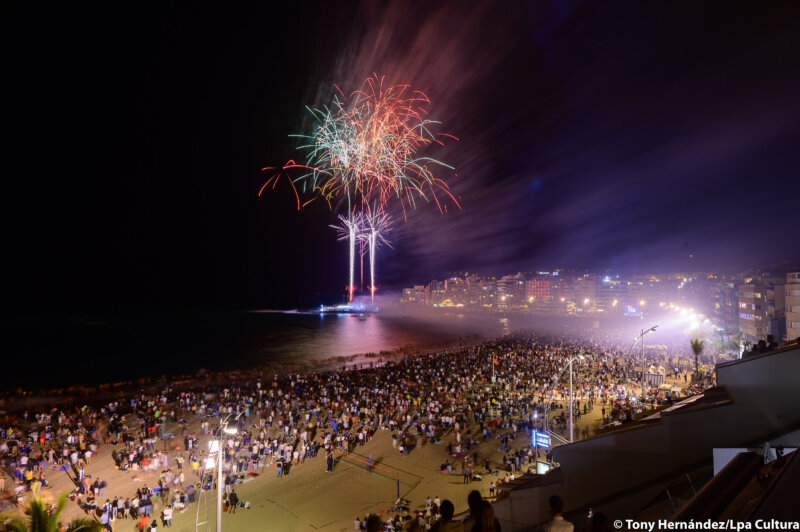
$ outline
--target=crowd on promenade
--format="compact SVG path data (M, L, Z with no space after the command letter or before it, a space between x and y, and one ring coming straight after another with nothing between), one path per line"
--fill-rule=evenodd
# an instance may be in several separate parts
M580 354L573 367L575 415L600 407L606 421L630 419L639 393L637 372L641 364L620 338L609 335L576 336L528 337L500 340L435 354L414 356L382 365L321 372L267 376L225 386L166 387L156 392L143 392L105 404L27 412L0 428L0 462L3 474L14 480L12 491L21 502L27 491L47 487L53 475L69 475L75 487L70 497L110 530L122 519L137 519L141 530L157 519L169 528L173 515L195 502L198 493L212 485L212 470L207 472L208 442L224 420L235 433L224 440L224 487L229 510L249 503L235 495L236 486L272 466L278 477L284 477L318 454L325 456L325 470L333 471L336 457L368 442L378 430L391 431L398 454L413 458L414 450L431 442L447 443L444 469L463 472L467 483L474 472L505 467L510 473L519 472L532 456L510 444L549 416L555 429L565 430L569 383L564 369L566 361ZM126 496L107 497L108 481L89 474L94 456L101 446L111 446L115 466L143 486ZM504 455L501 463L491 463L477 454L478 442L494 440ZM682 367L667 357L665 361L674 380L687 379ZM654 389L644 391L649 403L661 400Z

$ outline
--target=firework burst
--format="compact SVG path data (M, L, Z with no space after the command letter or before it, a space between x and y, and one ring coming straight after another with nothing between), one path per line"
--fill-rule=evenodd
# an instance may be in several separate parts
M293 160L290 160L281 167L268 167L262 168L262 171L270 171L273 173L270 177L259 190L258 195L260 197L266 188L271 185L270 189L274 191L281 177L285 177L291 186L296 198L298 212L302 207L299 193L295 185L295 181L291 176L291 171L296 170L315 170L309 166L298 164Z
M384 80L376 76L366 79L361 88L346 98L340 89L331 106L318 109L308 108L315 124L311 135L296 135L307 141L299 147L307 151L307 166L314 169L302 177L309 189L316 192L332 206L343 201L348 210L376 203L382 210L393 198L399 201L405 216L406 207L415 208L419 199L435 202L441 213L447 210L440 195L459 205L445 181L434 176L433 171L437 168L454 169L449 165L423 154L431 144L443 145L441 138L455 138L449 135L432 133L432 129L438 122L424 118L429 100L423 93L411 90L407 84L384 87Z
M391 246L386 236L390 230L391 218L386 214L387 206L396 201L407 220L407 208L415 209L420 200L435 203L441 213L446 213L449 201L460 207L445 181L433 175L435 170L453 170L452 166L426 155L432 145L443 145L443 139L456 137L442 133L433 133L440 123L426 118L429 99L421 92L412 90L409 85L384 86L384 79L374 75L364 82L360 88L347 96L337 87L337 93L330 105L319 108L307 108L314 122L310 134L292 135L303 140L300 148L306 152L306 165L291 160L281 167L269 167L262 169L273 173L259 192L259 197L267 187L275 188L282 176L289 182L295 194L298 210L318 198L323 198L332 210L346 209L346 215L338 215L339 225L331 225L337 232L340 240L349 242L349 273L348 296L352 303L355 290L354 278L356 243L360 248L362 286L363 282L363 256L368 253L370 272L370 293L374 302L376 250L383 245ZM312 195L311 199L301 202L301 193ZM293 178L291 173L302 174Z
M339 224L329 226L337 231L339 241L347 240L349 247L349 275L348 294L349 302L352 302L354 294L354 276L355 250L356 242L362 239L363 225L363 216L359 213L348 213L348 216L338 215Z
M376 289L375 278L375 263L376 251L380 246L385 245L391 247L391 242L386 238L390 231L391 217L384 212L380 211L366 212L361 218L363 224L361 232L361 236L362 240L366 241L368 251L370 270L370 295L373 302Z

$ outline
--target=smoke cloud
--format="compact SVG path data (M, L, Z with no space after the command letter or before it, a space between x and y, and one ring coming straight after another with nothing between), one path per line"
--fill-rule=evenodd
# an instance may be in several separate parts
M799 79L797 66L787 67L787 42L796 43L790 15L766 12L746 21L742 13L718 14L689 6L652 7L640 6L619 13L591 3L526 4L386 3L365 2L358 11L347 39L331 62L319 65L319 83L308 98L319 106L330 101L333 82L348 93L374 72L390 83L408 83L431 98L430 118L443 122L442 130L460 138L430 154L456 167L456 173L441 172L462 206L441 215L434 205L422 205L404 221L395 205L394 250L382 249L378 258L383 282L417 284L456 271L502 274L519 270L561 267L608 267L624 271L706 268L730 269L750 264L740 251L761 245L764 234L741 217L735 205L751 192L756 179L761 193L783 187L799 167L794 150L800 138L800 110L791 81ZM799 221L785 212L773 212L775 238L757 261L788 258L778 244ZM705 25L712 17L721 30L716 39L708 40ZM680 40L664 29L672 22L683 24ZM740 29L752 22L751 41L742 41Z

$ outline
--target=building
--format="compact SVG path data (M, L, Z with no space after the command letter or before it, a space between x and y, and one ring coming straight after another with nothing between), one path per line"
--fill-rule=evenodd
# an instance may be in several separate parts
M479 294L478 295L478 304L484 308L492 308L495 306L495 302L497 295L497 281L493 278L488 279L483 279L478 281L477 285Z
M785 339L790 340L800 338L800 271L787 273L786 283L784 287L785 311Z
M429 305L430 295L428 287L421 285L415 285L415 286L403 289L401 294L400 303L405 304Z
M711 293L712 315L715 322L726 331L730 333L737 333L739 328L738 303L737 289L740 281L721 276L712 285Z
M785 286L782 282L780 285L772 285L765 287L766 323L767 335L772 337L777 340L782 340L786 335L785 300Z
M401 292L400 301L401 304L408 304L414 302L413 297L413 288L403 288Z
M760 286L755 284L744 284L739 286L737 290L738 298L739 320L739 329L742 335L742 340L747 343L753 344L766 337L765 312L764 295Z
M480 280L477 276L471 275L467 275L465 278L465 282L467 286L467 297L466 306L476 306L480 304L480 297L481 293L480 286Z
M786 276L772 273L764 273L746 277L743 284L738 287L737 291L738 297L739 329L742 334L742 340L747 343L753 344L765 339L767 335L772 335L777 339L783 339L785 324L785 292Z
M440 306L447 298L446 287L445 282L441 281L433 280L429 285L428 290L430 294L430 305L435 306Z
M457 277L451 277L444 282L446 295L444 300L439 304L442 306L465 306L468 300L468 286L464 279Z
M572 306L575 312L592 312L596 310L597 300L597 286L595 274L585 274L572 280L572 289L569 298L571 300Z
M560 276L558 271L550 272L544 272L540 271L530 276L526 280L526 297L529 310L536 311L547 311L551 312L561 310L564 306L564 302L567 295L567 285L565 280Z
M527 308L526 285L525 275L519 273L515 275L507 275L502 277L497 283L497 296L500 300L496 302L498 308L513 309Z
M620 275L606 275L598 279L597 294L597 308L598 312L604 312L608 314L617 314L621 312L627 297L627 283L620 279Z

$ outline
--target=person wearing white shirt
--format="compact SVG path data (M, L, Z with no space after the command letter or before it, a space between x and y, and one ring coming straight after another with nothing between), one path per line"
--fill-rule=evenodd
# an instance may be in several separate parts
M564 508L564 501L559 495L552 495L548 501L548 510L553 516L552 520L544 524L542 528L542 532L574 532L574 525L564 519L562 515Z

